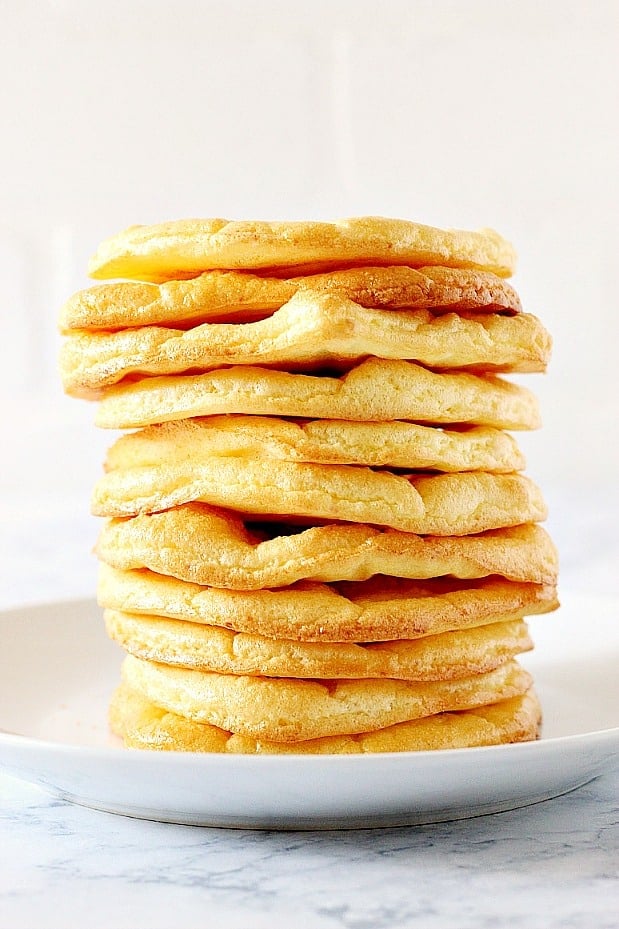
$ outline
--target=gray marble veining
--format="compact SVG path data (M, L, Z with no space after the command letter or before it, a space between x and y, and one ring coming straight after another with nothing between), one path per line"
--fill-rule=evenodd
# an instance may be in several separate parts
M283 833L218 830L160 824L97 813L51 799L4 777L1 781L0 822L3 839L0 881L0 926L68 926L83 916L92 927L109 925L166 927L176 925L181 912L184 927L199 926L208 913L209 924L234 927L303 925L339 929L423 926L432 929L502 926L527 926L616 928L619 887L619 771L563 797L520 810L476 819L412 828L316 833Z

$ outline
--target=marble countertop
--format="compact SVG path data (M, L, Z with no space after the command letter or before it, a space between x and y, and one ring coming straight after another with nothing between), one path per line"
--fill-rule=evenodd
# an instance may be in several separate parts
M128 819L75 806L50 797L35 788L0 774L0 929L63 929L75 926L160 929L179 925L186 929L211 925L224 929L298 926L331 929L373 929L420 926L424 929L467 929L499 926L616 929L619 919L619 768L570 794L524 809L452 823L402 828L338 832L284 833L188 827ZM0 556L4 560L0 607L92 594L95 569L89 553L96 531L95 522L80 514L84 502L65 500L19 512L1 497ZM549 526L562 551L563 586L619 596L619 541L615 535L619 498L616 488L599 489L587 497L563 487L550 502L553 515Z

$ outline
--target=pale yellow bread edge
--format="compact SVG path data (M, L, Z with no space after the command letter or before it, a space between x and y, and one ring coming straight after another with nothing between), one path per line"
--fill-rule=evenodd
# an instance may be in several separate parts
M455 369L479 372L544 372L550 357L552 339L537 317L523 313L511 317L498 314L450 313L436 316L426 309L397 311L366 308L337 295L306 292L298 292L290 301L265 319L244 323L205 323L187 330L153 326L122 329L114 332L77 330L64 338L59 357L59 368L65 392L97 391L136 376L162 376L209 371L227 365L261 365L310 372L329 365L339 370L368 357L415 361L434 369Z
M539 735L541 723L541 707L534 691L531 687L525 694L484 707L452 713L444 713L396 725L372 732L332 737L291 743L275 742L236 735L206 724L196 723L160 708L122 683L113 694L109 711L110 724L113 732L122 738L128 748L167 751L206 752L256 754L348 754L457 749L535 740Z
M145 661L127 654L122 665L122 678L130 687L161 707L189 719L248 736L276 741L301 741L307 739L369 731L441 712L468 709L524 694L532 682L530 674L512 660L491 671L455 681L414 682L385 679L318 681L243 676L182 669Z
M176 278L191 277L209 269L273 269L281 273L314 273L333 268L361 264L463 267L492 271L502 277L509 277L515 270L516 257L513 247L494 230L482 229L477 231L445 230L404 220L375 217L357 217L333 222L289 222L233 221L222 219L187 219L151 225L135 225L101 243L87 266L90 277L106 279L123 277L158 282Z
M108 635L130 654L142 659L176 667L227 674L308 679L381 678L422 681L459 679L488 671L534 647L524 620L491 624L417 639L366 644L346 643L305 643L237 632L223 628L152 616L142 616L109 609L103 613Z
M64 305L60 312L59 329L65 333L73 329L111 329L148 325L191 324L231 318L247 321L278 309L297 292L303 290L340 294L364 306L400 308L431 307L435 312L452 310L519 313L522 308L518 295L511 285L491 272L433 267L415 269L404 266L389 267L362 267L284 280L235 271L210 271L192 279L155 284L131 282L105 284L78 291Z
M370 358L338 377L290 373L257 366L235 366L197 375L150 377L96 391L78 391L73 395L100 400L95 418L97 425L106 428L134 428L167 421L219 414L239 414L361 421L405 420L435 424L471 423L515 430L538 428L541 422L537 397L528 389L493 375L479 375L462 372L434 372L412 362Z
M95 547L99 558L113 567L125 570L147 568L156 573L203 585L244 590L287 586L303 579L319 581L363 581L376 574L422 579L450 575L460 578L473 578L497 574L516 581L555 584L558 571L558 554L550 537L542 525L526 524L468 536L424 536L360 524L330 524L312 527L290 535L286 533L269 538L248 529L241 516L200 503L192 503L158 513L105 521Z
M291 462L271 459L226 457L114 470L100 478L93 491L91 503L93 515L123 517L164 510L190 502L198 501L264 517L300 518L374 524L413 533L443 536L475 534L486 530L545 520L547 508L540 490L531 479L521 474L498 474L479 471L422 476L418 474L405 475L362 467Z
M144 615L153 615L223 627L234 631L305 642L369 642L409 639L550 612L558 607L556 588L550 585L521 584L494 577L474 581L458 582L447 578L418 582L379 577L363 582L350 582L332 586L303 581L291 588L247 592L204 587L145 571L121 571L102 564L99 571L98 600L102 607Z
M108 450L105 461L105 471L175 462L198 461L213 457L256 457L330 464L348 464L455 472L474 470L512 472L524 469L525 460L513 437L507 433L490 427L474 426L451 430L398 421L365 423L335 420L292 421L274 417L227 415L168 422L122 436Z

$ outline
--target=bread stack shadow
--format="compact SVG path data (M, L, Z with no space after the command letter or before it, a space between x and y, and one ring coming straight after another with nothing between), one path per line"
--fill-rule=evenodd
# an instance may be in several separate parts
M541 709L530 677L516 657L533 646L524 617L557 608L555 547L539 523L547 516L542 494L523 472L524 458L509 431L536 428L540 419L534 395L500 374L545 371L551 340L537 317L523 313L516 292L504 279L513 271L513 251L497 234L444 231L401 221L366 218L337 223L232 223L196 220L132 228L104 243L90 263L93 277L127 279L74 294L62 310L61 374L66 392L98 401L97 424L127 431L108 451L104 475L93 490L93 512L106 518L96 549L101 562L98 594L108 633L127 653L110 708L111 727L129 747L220 752L321 753L400 751L476 746L534 739L539 733Z

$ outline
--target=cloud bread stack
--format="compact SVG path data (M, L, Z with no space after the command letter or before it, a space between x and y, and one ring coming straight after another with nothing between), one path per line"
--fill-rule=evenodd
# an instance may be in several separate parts
M514 252L495 232L444 231L403 221L363 218L334 223L272 223L193 220L131 228L102 244L89 266L93 278L127 278L79 292L63 307L61 373L67 393L98 400L97 424L129 431L113 444L93 496L93 511L106 519L97 546L100 565L99 597L108 633L128 652L110 710L111 727L131 747L221 752L312 753L403 751L495 744L536 738L542 714L529 676L516 658L532 647L524 617L556 609L556 552L540 523L547 513L540 491L523 472L524 458L509 431L536 428L540 420L534 395L500 375L545 370L551 339L537 318L522 311L517 294L505 279L513 272Z

